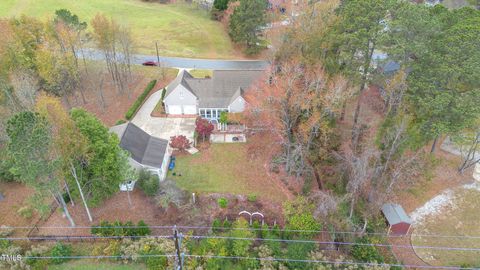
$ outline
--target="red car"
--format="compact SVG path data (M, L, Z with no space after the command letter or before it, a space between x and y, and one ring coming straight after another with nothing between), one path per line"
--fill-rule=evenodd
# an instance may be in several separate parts
M145 61L147 62L143 62L142 65L145 66L157 66L157 63L153 61Z

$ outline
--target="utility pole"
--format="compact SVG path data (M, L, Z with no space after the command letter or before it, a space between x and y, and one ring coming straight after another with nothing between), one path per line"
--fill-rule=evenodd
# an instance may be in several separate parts
M157 64L160 68L160 62L159 53L158 46L158 42L157 41L155 42L156 48L157 62Z
M180 248L181 250L181 243L183 236L183 234L179 233L178 232L176 225L175 225L173 230L174 232L174 237L176 253L175 268L175 270L183 270L184 254L185 253L181 253Z

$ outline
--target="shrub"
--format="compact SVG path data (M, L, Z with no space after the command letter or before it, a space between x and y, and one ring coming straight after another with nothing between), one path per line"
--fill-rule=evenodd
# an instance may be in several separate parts
M50 248L51 247L38 245L39 246L32 246L30 250L25 253L26 258L27 257L37 257L48 256L50 252ZM26 259L26 263L31 266L31 269L46 269L49 262L48 260L38 259Z
M147 224L141 219L136 227L133 222L129 221L122 223L121 221L117 221L110 223L107 221L102 221L99 226L95 226L91 228L91 232L93 235L104 236L142 236L149 235L151 231ZM143 228L137 228L141 226Z
M31 207L27 206L23 206L17 210L17 213L22 217L26 219L31 219L33 215L33 209Z
M159 179L157 175L153 174L146 170L142 169L139 173L138 180L138 184L140 188L147 196L153 196L157 194L159 187Z
M227 124L228 122L228 112L223 111L220 113L219 122L223 124Z
M315 244L313 243L289 243L287 248L286 257L290 259L299 260L303 260L308 259L309 253L315 249ZM302 262L294 261L290 261L287 263L290 269L308 269L309 267L306 263Z
M154 87L157 81L156 80L152 80L146 87L142 94L141 94L127 112L125 116L125 117L127 120L131 120L137 111L140 106L141 106L148 95Z
M12 166L12 160L8 158L8 155L3 151L7 151L4 149L3 148L0 152L0 181L11 182L13 182L15 180L15 176L11 173L10 169Z
M232 228L232 224L229 220L225 219L223 223L223 227L227 229L228 229Z
M206 139L211 134L214 129L214 125L211 123L206 119L199 117L196 120L196 125L195 130L199 136L202 136L202 140L205 141L205 137Z
M257 196L255 195L248 195L247 198L248 201L251 202L256 202L257 198Z
M321 225L317 222L311 213L302 212L289 217L287 229L295 231L296 230L303 230L303 232L293 233L289 233L289 237L299 236L302 238L310 238L317 233L313 231L317 231L321 229Z
M126 120L122 119L118 120L115 124L116 125L120 125L126 123Z
M219 198L217 201L220 208L226 208L228 205L228 200L225 198Z
M152 234L151 233L151 231L147 224L142 220L140 220L137 226L138 226L136 235L140 236L144 236Z
M375 246L362 245L365 244L369 244L372 242L370 238L366 237L361 237L354 242L358 243L352 246L351 252L352 256L356 259L363 262L374 262L381 263L385 260L384 259L380 253L378 251Z
M221 229L222 225L222 222L218 219L217 218L213 220L212 225L212 231L215 232L222 232L223 230Z
M123 224L124 228L123 228L125 236L136 236L137 234L137 229L135 225L132 221L128 221Z
M112 224L113 230L113 236L126 236L125 231L123 227L124 224L121 222L117 220Z
M229 0L214 0L213 6L218 10L223 11L227 9L228 7Z
M166 90L167 92L166 88L163 88L162 90L161 101L163 101L166 94Z
M122 239L120 247L120 255L126 258L130 258L134 262L145 262L148 269L169 269L166 257L141 257L137 255L150 255L171 254L175 252L174 242L169 239L143 238L137 241L133 241L130 239ZM148 259L152 258L152 260Z
M183 151L189 148L190 148L191 143L187 138L186 136L182 135L176 135L178 136L174 136L170 137L170 145L171 147L181 151Z
M110 240L108 245L103 249L103 255L106 256L119 256L120 254L120 245L121 241L117 240Z
M63 243L58 242L52 249L51 251L51 255L52 257L56 257L58 258L53 258L52 261L55 264L59 264L69 260L69 258L60 258L62 257L66 257L71 256L72 252L71 246L62 244Z

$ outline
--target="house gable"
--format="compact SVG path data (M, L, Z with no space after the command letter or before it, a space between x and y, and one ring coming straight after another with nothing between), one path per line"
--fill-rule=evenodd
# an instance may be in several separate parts
M240 112L244 111L246 102L244 98L242 96L238 96L237 98L232 101L228 107L229 111L234 113L236 112Z
M171 91L169 95L165 97L163 102L167 105L197 105L197 97L188 89L183 85L179 84L172 90Z

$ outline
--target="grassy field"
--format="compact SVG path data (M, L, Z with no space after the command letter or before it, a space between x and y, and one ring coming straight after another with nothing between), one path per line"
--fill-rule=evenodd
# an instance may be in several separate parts
M452 201L453 207L446 209L439 214L431 217L427 217L424 221L415 226L414 236L412 238L412 245L419 246L439 246L443 247L480 248L480 221L479 217L480 201L480 190L459 188L455 191L455 195ZM420 248L415 250L423 260L433 265L448 265L457 266L480 267L480 251L447 250L423 249ZM474 236L477 238L447 237L429 237L420 235L433 235L431 234L451 236Z
M194 192L221 193L227 193L249 195L255 195L280 202L285 200L285 196L280 189L270 182L270 178L266 174L262 164L257 163L248 157L245 144L212 144L209 148L194 155L190 155L177 157L176 166L174 170L178 176L174 176L169 172L168 178L175 180L181 188Z
M218 22L211 20L206 12L184 4L170 4L166 5L155 3L146 3L139 0L83 0L79 1L65 0L0 0L0 17L10 17L24 14L45 19L53 16L55 10L63 8L68 9L79 16L81 20L89 21L96 13L104 13L114 18L120 23L130 26L134 36L139 53L150 54L155 54L155 41L158 41L161 55L203 58L234 58L239 55L235 51L229 38L222 25Z

